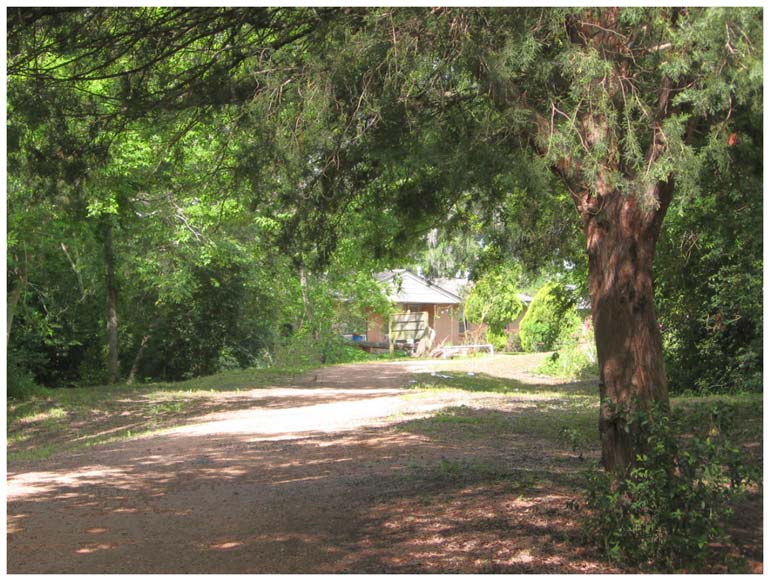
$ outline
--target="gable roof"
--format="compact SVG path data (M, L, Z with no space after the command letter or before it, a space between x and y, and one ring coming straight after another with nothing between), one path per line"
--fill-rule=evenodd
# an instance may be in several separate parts
M436 304L461 304L465 301L457 294L431 281L404 269L398 269L379 273L374 276L380 283L390 283L391 290L389 298L397 303Z
M468 293L474 284L466 278L436 278L432 282L436 285L449 292L450 292L459 297L466 298Z

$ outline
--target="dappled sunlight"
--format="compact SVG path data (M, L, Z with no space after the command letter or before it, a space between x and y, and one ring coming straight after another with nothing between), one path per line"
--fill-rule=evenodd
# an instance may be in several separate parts
M100 572L165 572L163 550L184 556L186 571L298 572L297 563L315 563L311 570L319 572L402 570L397 560L384 557L391 550L378 544L377 530L404 536L403 522L417 528L404 549L426 562L434 561L449 567L458 554L466 555L462 570L483 571L487 565L466 560L487 541L466 537L474 525L452 518L441 522L429 520L437 510L398 509L398 500L430 490L456 495L441 510L467 510L468 521L487 528L499 522L504 505L463 508L461 503L478 502L491 481L510 481L513 498L521 498L533 481L543 477L542 463L549 462L548 477L558 481L571 479L577 466L575 457L542 447L524 436L509 419L529 418L559 410L546 399L535 403L499 394L447 390L416 398L399 386L407 379L402 365L387 365L388 378L371 373L376 367L366 366L368 387L351 387L360 380L358 367L346 386L326 387L323 382L342 382L341 368L322 369L299 386L227 394L215 402L195 401L212 405L210 413L190 419L188 424L137 440L118 441L98 449L99 463L91 461L97 449L78 451L48 459L45 470L10 471L8 477L9 514L32 515L9 520L9 541L17 568L24 562L30 536L46 521L47 534L68 539L59 549L78 558L68 570ZM469 418L461 424L446 423L446 437L425 429L435 417L449 418L459 410ZM59 571L62 563L50 554L36 570ZM45 515L52 502L67 520L49 520ZM469 442L469 433L485 434L486 422L500 432ZM377 529L369 528L385 516L378 507L389 507L391 517ZM515 561L515 555L503 555L498 547L490 559ZM429 572L434 569L424 563L413 570ZM103 438L115 429L109 428L94 434Z
M232 412L222 419L222 415L215 415L202 422L178 428L169 432L169 436L184 435L225 434L257 434L291 436L309 432L333 432L356 428L365 423L397 412L404 407L404 403L398 396L370 398L356 398L356 400L305 406L300 408L288 408L276 410L256 408Z
M93 527L95 528L86 529L85 533L94 534L100 534L105 533L109 530L108 529L101 527Z
M444 502L446 511L464 510L461 503L483 498L489 485L447 478L433 470L444 455L460 453L461 446L439 444L422 435L406 433L379 426L361 427L333 434L319 431L288 441L252 441L249 434L159 436L139 442L125 442L104 457L114 459L114 464L78 465L73 457L59 460L60 467L41 472L17 473L9 478L10 509L26 514L54 499L68 512L68 522L49 525L72 534L74 522L88 523L70 552L91 560L80 563L81 570L120 571L118 561L161 550L147 545L171 531L189 530L174 549L189 557L192 570L205 571L213 564L202 555L225 553L236 558L231 567L220 561L216 567L235 572L293 572L290 562L279 564L270 558L268 568L260 568L256 555L262 555L271 546L314 558L319 572L370 571L367 561L351 561L352 555L379 555L386 548L373 545L366 551L354 550L359 534L388 510L392 519L382 523L383 529L402 535L399 521L428 519L435 508L421 513L410 508L376 509L381 500L428 490L456 491L456 500ZM415 536L413 549L443 563L451 546L443 546L441 540L458 533L458 523L429 524L432 537ZM500 515L493 506L468 511L468 518L492 524ZM25 534L25 523L20 520L9 532L9 541L16 554ZM216 505L199 506L195 501L204 490L215 495ZM195 530L207 530L212 539L206 541L195 538ZM99 560L97 555L114 553L112 560ZM398 562L382 561L398 572ZM517 499L524 490L514 486L513 493ZM133 572L158 572L163 569L139 569ZM301 531L313 529L314 535L304 536ZM486 481L487 474L469 476ZM244 510L253 517L244 521ZM137 540L139 522L142 540Z
M308 379L313 385L238 393L227 405L184 426L138 440L117 442L99 449L99 463L92 462L93 450L84 450L49 459L45 470L9 471L8 482L9 513L35 517L9 519L9 539L16 564L24 562L28 535L34 535L51 501L68 514L66 521L48 521L47 532L70 540L61 550L84 560L73 563L78 571L123 572L164 572L162 550L172 550L189 560L189 571L298 572L292 560L278 560L275 555L300 555L313 561L317 572L368 571L372 558L397 572L399 564L380 558L390 550L370 540L369 527L384 516L377 506L390 506L391 516L379 529L403 536L402 521L426 528L410 540L409 550L426 560L444 564L456 536L465 534L456 522L428 522L435 508L427 512L394 507L386 503L425 490L447 490L457 496L441 510L465 510L457 504L477 500L490 481L519 479L512 492L519 498L529 482L541 477L514 443L516 432L469 444L465 439L441 438L413 427L456 405L470 414L484 414L485 406L509 408L521 414L542 413L535 406L493 394L447 391L416 399L391 384L404 378L403 365L393 366L390 378L370 377L370 388L324 387L326 369ZM500 519L501 506L468 511L468 517L489 527ZM549 468L554 479L574 473L576 459L567 455ZM56 571L60 561L46 556L39 570ZM464 539L466 555L478 541ZM174 549L168 548L166 538L176 538ZM537 452L541 463L549 455ZM232 561L216 561L220 554ZM357 554L365 560L350 560ZM195 531L206 531L204 539Z
M27 518L28 518L28 514L22 513L18 513L20 514L8 515L7 523L7 534L10 535L14 534L22 530L22 521Z
M597 382L575 382L571 380L537 374L532 371L544 363L551 353L500 354L451 360L422 360L404 364L411 373L430 373L444 371L470 373L482 373L490 377L501 379L513 379L527 386L553 386L557 387L573 385L579 383L592 385Z
M607 572L611 570L584 550L567 503L573 497L579 472L596 458L596 401L573 391L532 399L525 395L466 390L434 390L418 393L392 386L405 380L404 365L386 365L395 374L384 380L373 372L382 366L367 365L369 389L317 386L343 368L328 368L302 380L313 384L240 393L206 415L188 419L192 423L139 439L56 455L44 462L11 467L8 474L8 525L9 569L13 572L194 573L441 573ZM51 552L33 552L41 536L57 540ZM563 426L570 426L569 439L562 432Z
M347 568L351 570L408 573L454 572L475 573L612 572L605 565L598 566L592 555L586 554L579 541L579 534L566 506L570 497L562 494L543 494L536 489L512 490L505 484L487 484L483 487L445 488L389 500L370 507L370 522L363 537L345 559ZM386 531L385 536L377 535L377 529Z
M81 554L87 554L110 549L114 548L116 546L113 544L102 543L100 544L92 544L86 545L76 551L76 553Z
M11 499L33 495L39 495L53 491L60 490L64 487L78 487L103 482L107 480L114 481L117 476L124 474L120 469L103 466L80 467L77 471L62 474L57 472L31 472L16 474L9 474L7 482L7 498Z
M62 419L67 417L67 412L60 408L53 408L48 410L20 418L17 421L22 424L33 424L49 420Z
M227 541L229 542L216 543L209 546L208 548L218 550L224 550L231 549L239 547L243 545L243 543L238 541Z

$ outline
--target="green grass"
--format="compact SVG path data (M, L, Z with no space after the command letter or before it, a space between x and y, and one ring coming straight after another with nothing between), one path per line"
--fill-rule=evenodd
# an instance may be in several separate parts
M514 379L497 377L479 373L471 375L465 372L455 372L443 371L435 375L428 373L414 375L416 382L408 387L418 390L439 390L454 389L473 392L480 392L510 395L528 395L544 397L562 397L566 393L577 395L592 395L598 392L592 382L577 382L553 386L524 383Z
M290 384L307 369L299 367L237 370L174 383L166 382L127 385L123 384L72 388L46 389L24 401L9 400L7 410L8 461L29 461L43 459L61 451L79 449L105 443L148 435L181 423L191 417L214 411L210 406L210 395L222 391L235 392Z
M413 385L414 397L439 390L481 392L498 396L491 405L505 409L478 409L462 406L444 409L427 418L406 421L398 425L399 430L423 434L447 442L456 442L492 436L521 436L549 441L564 450L579 453L599 449L597 421L599 408L598 391L594 381L583 381L549 386L525 384L519 381L478 374L472 375L459 372L441 372L440 375L421 374ZM682 433L687 433L693 427L708 423L712 413L728 414L732 420L731 437L737 445L761 446L763 429L762 393L703 396L677 396L670 398L675 419Z
M508 423L500 413L493 410L479 410L465 406L459 406L442 410L427 418L406 421L396 427L401 431L419 432L434 435L444 432L456 433L464 438L485 437L492 433L498 432L509 428Z
M578 396L571 400L551 400L533 403L522 402L504 411L493 409L476 409L464 406L446 408L429 417L406 421L397 426L397 430L421 434L444 441L458 443L466 440L471 445L473 440L501 437L522 437L522 443L532 438L549 441L554 445L564 446L564 450L573 445L583 450L595 448L598 444L596 434L598 402L594 403Z
M671 397L671 402L674 418L682 432L703 427L709 423L711 414L716 413L727 414L731 421L730 435L734 442L745 445L751 443L761 443L763 436L763 397L761 393L740 393L734 394L700 396L684 395Z

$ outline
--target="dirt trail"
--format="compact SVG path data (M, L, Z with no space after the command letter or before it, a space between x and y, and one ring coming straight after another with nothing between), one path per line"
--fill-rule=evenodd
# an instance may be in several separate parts
M452 477L451 468L459 462L474 462L488 471L545 465L556 472L573 470L574 459L538 447L536 440L518 448L499 438L476 440L472 445L432 438L402 428L406 421L444 407L481 402L487 395L468 392L431 392L415 397L405 388L414 373L448 368L464 370L495 368L497 359L460 362L420 362L349 365L322 369L293 386L238 393L239 410L217 413L159 435L56 456L44 461L8 466L8 573L255 573L576 572L607 571L607 567L583 555L565 508L566 492L553 484L543 488L509 479ZM508 375L532 382L526 371L536 361L523 356Z

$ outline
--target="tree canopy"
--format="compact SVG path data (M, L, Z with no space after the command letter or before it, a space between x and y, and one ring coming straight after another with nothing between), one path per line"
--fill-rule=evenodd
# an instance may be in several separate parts
M187 354L174 374L209 372L235 334L246 353L269 347L280 333L264 321L277 312L281 326L308 314L307 271L317 278L346 252L362 271L414 250L433 227L484 232L485 256L513 258L530 267L576 258L576 249L584 244L599 362L605 466L625 466L631 459L620 408L667 401L668 386L653 291L653 259L665 214L702 198L704 167L724 176L733 171L736 147L761 150L762 72L762 10L757 8L272 8L80 8L12 8L8 10L9 328L15 350L27 340L38 345L21 351L51 361L82 352L70 362L99 361L105 354L85 339L104 329L111 380L130 368L120 351L141 359L143 345L162 336L167 354ZM70 317L78 310L105 312L103 319ZM18 312L24 332L17 332L11 318ZM163 357L164 374L174 357ZM733 212L729 199L720 211Z

